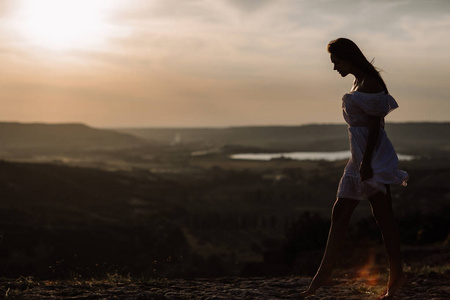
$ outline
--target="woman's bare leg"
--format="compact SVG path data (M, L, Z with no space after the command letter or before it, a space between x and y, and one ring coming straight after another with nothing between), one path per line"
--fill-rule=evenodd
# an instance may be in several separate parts
M390 271L386 294L381 297L387 299L396 293L406 282L406 277L403 272L400 248L400 240L397 226L396 225L392 208L390 190L388 185L387 187L387 194L379 193L369 199L372 207L372 212L375 219L382 234L388 258Z
M352 199L338 198L333 207L331 219L331 224L326 247L321 264L308 289L300 294L306 296L314 294L316 290L322 286L332 284L332 278L331 274L334 263L343 245L351 215L358 204L360 202Z

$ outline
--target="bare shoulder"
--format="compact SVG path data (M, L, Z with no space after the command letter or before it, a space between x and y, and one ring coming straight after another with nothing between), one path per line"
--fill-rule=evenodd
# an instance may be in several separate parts
M367 77L357 89L357 91L363 92L366 93L376 93L384 91L384 87L383 86L376 78L372 77Z

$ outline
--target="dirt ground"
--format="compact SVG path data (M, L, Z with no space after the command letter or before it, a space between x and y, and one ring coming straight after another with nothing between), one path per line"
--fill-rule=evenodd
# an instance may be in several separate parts
M204 300L213 299L259 299L263 300L276 299L300 299L299 294L309 283L310 278L304 277L278 277L276 278L232 278L187 280L179 279L162 279L146 281L124 280L114 281L114 279L92 281L35 281L25 278L13 281L1 280L0 299L128 299L143 300L200 299ZM331 300L336 299L377 299L384 289L385 280L369 285L366 281L359 279L337 279L334 286L321 288L314 296L307 297L308 300L325 299ZM448 276L437 275L433 276L425 276L419 275L411 278L395 299L421 300L426 299L450 299L450 281Z

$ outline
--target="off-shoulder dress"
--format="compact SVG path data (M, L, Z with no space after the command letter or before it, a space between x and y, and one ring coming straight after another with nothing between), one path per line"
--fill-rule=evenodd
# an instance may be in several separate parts
M338 188L337 197L358 200L365 200L379 192L387 193L386 185L393 184L401 184L405 186L408 179L408 174L404 171L398 169L398 158L393 146L388 138L384 129L384 117L393 110L397 108L398 104L392 96L384 92L376 93L366 93L357 91L353 91L344 95L342 101L342 106L344 118L348 125L348 129L351 153L351 157L346 166ZM369 116L376 116L380 117L380 130L377 142L371 158L371 166L373 170L373 177L362 182L360 179L359 168L363 158L369 131L368 127L369 123Z

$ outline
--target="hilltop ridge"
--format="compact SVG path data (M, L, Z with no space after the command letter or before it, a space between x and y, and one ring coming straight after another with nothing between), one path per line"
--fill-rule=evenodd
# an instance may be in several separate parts
M37 152L42 151L49 151L53 152L64 151L82 151L102 149L112 149L133 147L141 144L144 142L137 137L125 133L121 133L111 130L97 129L84 124L78 123L48 124L44 123L28 123L6 122L0 122L0 150L9 151L19 150L24 151L28 150Z
M348 133L346 124L309 124L296 126L257 126L214 128L139 128L117 129L117 131L133 135L149 142L155 143L168 144L176 141L180 144L201 144L205 147L222 147L228 145L237 145L247 147L254 147L269 151L339 151L348 149ZM450 123L419 122L421 123L386 123L387 134L398 151L408 154L419 154L429 151L450 151L450 143L448 137L450 133Z

